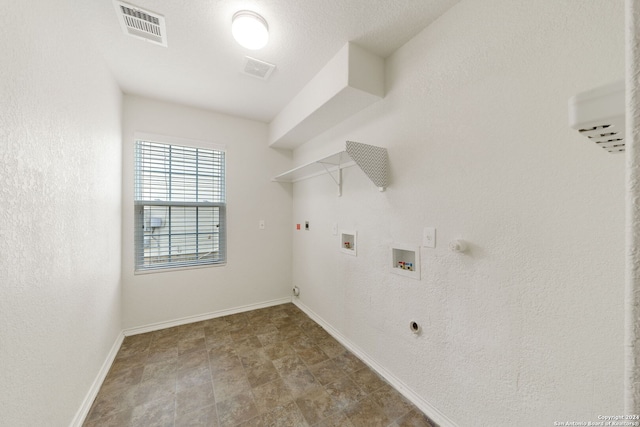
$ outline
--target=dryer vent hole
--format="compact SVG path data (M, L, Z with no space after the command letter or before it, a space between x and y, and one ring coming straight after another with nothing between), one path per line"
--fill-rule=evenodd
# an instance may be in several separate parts
M411 322L410 323L410 329L413 333L417 333L420 331L420 327L418 323L414 321L413 321Z

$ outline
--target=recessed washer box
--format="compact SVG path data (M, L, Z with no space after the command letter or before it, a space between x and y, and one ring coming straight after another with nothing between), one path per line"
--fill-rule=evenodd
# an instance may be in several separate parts
M349 231L347 230L342 230L340 234L340 248L341 252L345 253L350 255L357 256L357 232L354 230Z
M394 244L391 248L391 263L390 267L392 273L418 280L420 280L420 249L416 246L401 244Z

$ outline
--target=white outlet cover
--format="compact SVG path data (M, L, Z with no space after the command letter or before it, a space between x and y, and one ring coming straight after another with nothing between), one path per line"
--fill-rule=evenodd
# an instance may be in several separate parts
M426 247L431 248L435 248L436 246L436 229L432 227L425 227L423 230L423 246Z

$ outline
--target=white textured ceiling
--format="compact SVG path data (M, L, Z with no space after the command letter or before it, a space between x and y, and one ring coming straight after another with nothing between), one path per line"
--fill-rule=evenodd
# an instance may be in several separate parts
M123 92L145 96L209 109L241 117L269 122L340 49L346 42L351 41L382 57L388 56L459 1L458 0L129 0L131 4L166 16L168 44L166 48L125 35L119 25L112 0L89 0L79 4L96 48L102 53ZM269 22L270 40L266 48L252 52L238 45L231 36L230 26L232 14L243 9L255 10ZM241 73L246 55L275 64L277 68L268 80L264 81Z

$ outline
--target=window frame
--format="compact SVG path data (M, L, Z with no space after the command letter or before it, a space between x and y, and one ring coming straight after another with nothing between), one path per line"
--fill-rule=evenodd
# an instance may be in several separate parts
M227 262L227 214L226 191L226 168L227 154L225 145L191 139L134 132L134 163L133 167L134 177L133 181L134 189L133 199L134 219L134 274L141 274L173 271L187 269L225 266ZM195 201L152 200L140 198L140 177L142 172L138 156L138 141L156 144L161 144L181 149L192 149L212 151L222 155L222 171L221 175L222 189L216 195L221 197L220 201L211 202ZM151 209L155 207L163 207L169 210L173 208L184 209L195 208L197 212L199 208L213 208L211 215L215 216L216 208L218 222L217 257L208 259L186 260L182 262L178 261L171 261L172 253L172 247L168 247L168 260L155 265L145 262L145 209ZM191 234L200 235L198 228L200 224L196 222L196 232ZM174 234L168 233L169 239ZM199 221L198 213L195 221Z

